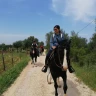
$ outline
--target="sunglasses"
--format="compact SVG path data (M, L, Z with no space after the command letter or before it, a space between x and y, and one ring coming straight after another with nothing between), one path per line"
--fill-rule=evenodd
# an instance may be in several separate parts
M55 31L59 30L55 28L54 31Z

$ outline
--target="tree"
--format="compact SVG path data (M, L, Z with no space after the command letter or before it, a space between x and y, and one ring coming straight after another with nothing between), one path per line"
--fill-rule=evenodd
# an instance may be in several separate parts
M0 46L1 51L2 50L6 50L6 46L3 42Z
M17 41L13 43L13 45L17 50L18 53L18 48L21 48L22 46L22 41Z
M48 51L50 47L50 41L51 35L54 33L52 31L46 34L46 47Z
M92 37L91 39L90 37L89 48L91 51L96 51L96 33L94 33Z
M43 41L39 42L38 46L39 45L40 46L44 46L44 42Z
M38 39L33 36L31 36L29 37L23 41L23 48L26 49L30 48L34 40L35 40L38 45Z
M84 57L82 56L85 56L87 53L87 39L79 36L78 35L78 34L74 32L76 31L71 31L71 37L70 35L71 41L71 54L72 60L76 62L80 62L80 66L81 65L81 61L82 61ZM82 64L83 64L83 63L82 62Z

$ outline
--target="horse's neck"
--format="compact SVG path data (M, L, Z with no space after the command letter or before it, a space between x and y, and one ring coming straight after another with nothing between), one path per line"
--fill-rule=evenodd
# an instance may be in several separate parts
M64 56L63 65L64 67L68 67L67 65L67 61L66 58L67 60L66 56L67 58L66 54L67 50L65 48L64 50Z

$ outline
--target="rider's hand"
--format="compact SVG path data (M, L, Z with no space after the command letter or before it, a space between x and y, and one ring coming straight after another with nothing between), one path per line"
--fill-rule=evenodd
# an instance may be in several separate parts
M53 49L57 48L55 47L57 46L52 46Z

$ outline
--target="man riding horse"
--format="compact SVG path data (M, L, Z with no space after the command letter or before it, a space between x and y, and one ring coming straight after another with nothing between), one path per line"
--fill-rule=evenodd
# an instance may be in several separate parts
M44 51L44 46L42 44L40 47L40 53L42 54Z
M59 44L58 45L58 41L60 42L64 40L65 39L64 36L60 30L60 26L59 25L55 25L57 26L54 26L54 36L51 36L50 43L50 49L47 54L46 57L45 61L45 65L42 69L42 72L47 72L48 64L48 60L50 56L53 51L53 50L57 48ZM67 57L68 69L70 73L73 73L75 71L72 67L70 63L70 56L69 58L70 53L70 49L68 49L67 53ZM62 65L62 70L64 70L63 67ZM64 61L60 62L63 63L63 62ZM57 39L58 39L59 40L57 40Z
M32 44L32 47L35 51L38 57L39 57L39 53L37 48L38 46L35 40L34 40Z

